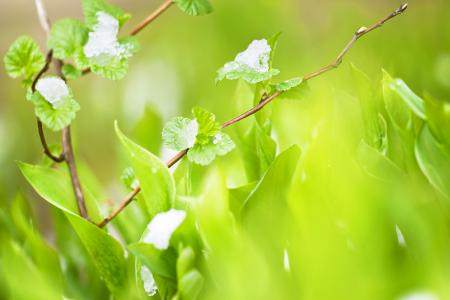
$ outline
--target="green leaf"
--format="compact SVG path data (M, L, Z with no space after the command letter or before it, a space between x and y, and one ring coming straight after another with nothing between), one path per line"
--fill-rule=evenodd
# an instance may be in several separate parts
M390 181L397 180L405 178L405 174L402 169L397 166L394 162L384 155L377 149L368 145L366 142L362 141L358 147L358 161L363 170L369 175L379 180L386 181Z
M95 64L91 64L91 68L92 72L101 76L107 79L114 80L119 80L123 78L124 78L127 73L128 69L128 60L125 58L120 59L118 58L113 58L109 64L105 66L100 66Z
M290 90L300 85L303 81L303 79L298 77L276 84L272 84L271 86L272 90L274 90L278 92L285 92Z
M40 270L26 254L22 246L9 239L2 243L0 251L2 270L7 270L7 276L5 276L5 283L9 288L9 299L47 299L51 300L56 299L61 299L61 292L58 287L55 287L50 278L47 277L45 273Z
M161 149L161 134L163 127L161 117L156 111L156 110L150 107L146 107L143 115L134 127L132 131L133 132L132 136L136 141L138 143L151 152L157 154Z
M357 68L352 63L351 70L353 82L353 86L361 107L362 114L365 130L365 140L368 145L377 149L385 154L387 151L387 125L383 116L381 115L382 109L375 92L371 82L367 75Z
M237 141L239 151L241 151L248 180L251 181L259 180L273 161L275 159L277 146L275 142L261 127L254 118L253 121L247 131L239 134Z
M136 177L134 171L132 167L128 167L126 168L125 168L120 178L121 180L124 184L127 189L132 190L137 186L139 185L139 182Z
M164 145L171 149L178 151L184 150L190 148L195 144L197 135L199 131L199 124L197 120L193 120L186 118L181 117L177 117L167 123L162 132L162 136L164 143Z
M225 79L234 80L241 79L251 84L255 84L264 81L268 80L280 73L280 71L276 69L272 69L267 72L261 73L248 68L241 65L238 69L230 70L225 69L227 68L221 68L218 72L216 79L216 83Z
M156 249L153 245L142 243L135 243L128 246L128 250L142 263L150 269L153 274L172 279L176 279L176 254L173 248L169 248L163 251Z
M187 155L189 160L197 164L205 166L210 164L217 156L223 156L225 155L234 149L235 145L228 134L223 133L219 133L212 139L208 143L204 144L195 144L193 148L189 149Z
M450 174L450 155L449 148L447 148L436 140L432 134L428 126L424 126L416 142L415 151L416 158L420 168L432 185L441 193L450 199L450 186L449 182Z
M72 185L68 171L66 169L62 170L44 166L35 166L21 162L17 162L18 165L23 175L41 197L54 206L65 212L78 215L78 209L73 191ZM94 221L100 221L101 218L98 209L96 200L93 198L91 193L83 187L87 209L90 217Z
M391 120L394 125L399 129L406 131L411 130L413 126L412 121L412 117L411 113L406 104L400 97L398 93L392 88L394 79L393 81L392 77L383 69L383 75L382 84L384 100L386 109Z
M120 44L126 46L126 49L129 51L130 55L135 54L140 50L140 44L138 38L134 36L128 36L120 38L118 40Z
M63 104L55 108L47 101L41 96L39 92L35 92L32 97L32 102L35 106L35 114L42 122L45 125L50 129L54 131L58 131L70 125L73 120L75 119L77 111L79 111L80 107L78 103L71 97L64 100Z
M260 243L260 247L272 255L281 257L283 250L279 245L284 243L272 242L275 241L281 241L286 238L285 233L288 209L287 197L297 164L300 157L300 151L299 147L294 145L283 152L275 159L269 168L245 201L241 210L241 219L244 226L250 233L256 241ZM264 231L263 235L259 234Z
M55 58L61 59L65 59L73 57L76 54L77 50L82 48L87 41L88 37L88 30L79 20L71 19L64 19L56 22L52 27L48 41L48 47L53 50L53 54Z
M113 238L104 231L100 229L95 225L83 219L77 215L71 214L66 214L77 234L93 260L95 265L110 291L116 294L121 294L126 283L126 269L125 254L120 244Z
M101 11L106 13L112 16L118 20L121 27L127 22L131 15L125 13L121 8L112 5L103 0L82 0L83 13L84 13L86 24L91 30L97 23L97 12Z
M18 162L19 166L23 174L28 181L34 188L40 196L53 205L64 211L66 216L69 220L89 253L92 257L97 269L109 288L114 293L120 293L125 281L125 261L123 249L117 241L102 230L90 222L85 220L78 216L78 210L72 188L70 178L67 171L63 171L46 167L34 166ZM88 191L84 188L86 199L86 203L90 218L95 222L101 220L96 203Z
M399 79L393 79L389 81L385 81L389 86L389 88L400 96L400 97L417 116L422 119L426 119L425 110L425 105L423 100L419 97L407 86L403 80Z
M270 38L268 39L268 43L272 50L271 51L269 61L269 68L272 69L274 59L276 51L278 44L279 38L281 34L281 32L279 32L275 34Z
M194 250L190 247L186 247L181 250L181 251L178 257L176 266L177 274L178 277L181 278L192 269L194 269L196 256Z
M65 78L69 80L74 80L82 76L82 70L80 70L73 65L69 64L64 64L62 70L62 72Z
M438 99L434 99L430 94L425 97L425 101L427 120L428 124L433 134L438 140L440 142L444 144L448 147L450 147L450 130L449 132L450 124L450 102L442 101Z
M115 127L116 133L119 139L127 151L128 157L139 181L142 191L143 197L150 215L153 216L160 212L168 210L173 204L175 197L175 184L173 178L165 164L157 157L145 149L128 139L120 130L116 122Z
M216 122L216 118L214 114L200 107L194 107L192 112L198 124L198 132L196 140L196 143L205 144L209 142L210 138L214 136L220 132L220 123Z
M25 76L25 79L30 79L36 74L44 67L45 63L45 58L36 42L30 37L26 36L22 36L15 40L8 50L4 58L4 62L5 68L9 76L13 78L17 78L21 76Z
M208 0L174 0L174 1L181 10L187 14L193 16L199 16L208 14L212 12L213 8L211 4L210 4Z
M178 285L179 290L179 294L181 294L181 299L190 299L194 300L197 299L203 287L205 279L202 275L197 269L194 269L189 272L180 278Z

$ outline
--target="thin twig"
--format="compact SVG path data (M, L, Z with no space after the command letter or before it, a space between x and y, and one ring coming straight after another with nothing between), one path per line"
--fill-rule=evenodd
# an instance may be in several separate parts
M344 57L349 51L357 40L366 34L380 27L385 23L391 19L403 13L407 8L409 4L403 4L392 13L387 16L374 24L368 28L362 27L356 31L349 43L345 47L340 53L337 57L335 61L323 67L318 70L303 76L303 81L307 81L338 67L342 62ZM258 112L268 104L274 100L284 92L276 92L271 95L263 97L259 103L254 107L238 116L231 119L227 121L222 124L222 128L228 127ZM168 167L172 166L187 154L188 150L183 150L173 157L168 163Z
M78 175L75 162L71 140L70 126L67 127L62 130L62 140L65 160L68 166L72 184L77 202L77 205L81 216L87 220L89 219L84 197Z
M43 4L42 0L35 0L35 3L39 20L40 24L47 36L47 38L50 34L51 23L50 20L47 15L44 4Z
M109 216L105 218L100 222L96 225L100 228L102 228L105 226L111 221L127 207L134 199L137 194L141 191L141 187L136 187L135 189L122 200L120 204Z
M131 36L135 36L137 34L142 30L148 25L151 23L169 8L174 2L171 0L165 0L158 8L134 28L131 31L129 35Z
M364 35L378 28L391 19L403 13L407 8L409 4L402 4L400 7L386 17L367 28L363 27L357 30L350 41L340 53L337 57L335 61L330 64L323 67L318 70L303 76L303 81L307 81L329 71L338 67L342 62L344 57L352 47L355 42ZM267 95L263 96L261 100L257 105L245 112L225 122L221 126L222 128L226 128L248 117L253 115L259 111L283 93L281 92L276 92L268 96ZM170 168L176 164L179 161L188 153L189 149L184 150L179 152L167 162L167 167ZM127 196L121 205L120 205L118 210L119 212L124 209L130 200ZM138 192L137 192L132 196L134 197ZM112 220L111 217L108 222Z
M37 118L37 123L38 131L41 143L44 149L44 153L52 160L55 162L59 163L65 161L64 152L59 155L60 156L55 156L50 150L46 141L44 131L42 122Z
M47 144L44 133L42 123L39 119L37 123L40 140L43 146L46 155L56 162L66 161L68 166L71 179L80 214L85 219L89 220L88 213L86 208L85 201L78 175L76 168L71 138L70 126L63 129L62 134L63 153L58 157L54 156L51 152ZM37 75L32 84L32 90L34 93L37 82L40 78L49 68L51 62L55 62L57 74L65 81L62 70L64 63L62 60L53 60L53 51L50 50L47 55L45 66L43 68ZM35 2L40 23L48 38L50 33L51 23L47 15L45 7L42 0L35 0Z

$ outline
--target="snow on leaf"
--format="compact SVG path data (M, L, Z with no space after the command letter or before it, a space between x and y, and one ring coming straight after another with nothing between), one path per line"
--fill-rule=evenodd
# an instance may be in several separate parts
M163 139L166 146L171 149L178 151L193 147L196 141L196 137L198 133L199 129L199 125L197 121L182 117L176 117L176 118L168 122L164 128L162 134Z
M144 243L152 244L156 249L163 250L167 249L172 235L175 231L181 224L184 220L186 216L186 211L172 209L166 212L158 213L151 221L147 227L147 232L144 237L143 240Z
M36 89L43 97L47 101L55 108L62 106L67 98L70 97L70 92L68 87L64 80L60 78L56 77L48 77L39 79L36 85Z
M144 288L144 289L148 296L153 296L156 294L157 290L157 286L152 273L151 272L147 267L143 266L141 266L140 273Z
M97 23L89 34L89 38L87 43L84 47L84 52L85 56L99 66L106 66L115 58L127 58L131 56L131 50L128 44L120 44L117 38L117 36L119 29L119 21L112 16L104 12L100 11L96 13L97 19Z
M266 38L261 40L255 40L250 44L246 50L237 55L234 61L226 63L218 72L217 81L225 79L233 80L236 79L242 79L252 84L267 80L280 73L278 70L270 68L271 48Z

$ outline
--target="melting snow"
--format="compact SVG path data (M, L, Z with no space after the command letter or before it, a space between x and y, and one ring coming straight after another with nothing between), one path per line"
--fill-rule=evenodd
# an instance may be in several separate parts
M169 211L157 214L150 222L147 227L147 234L143 237L143 242L154 245L154 247L160 250L166 250L169 246L170 239L173 233L180 225L184 220L186 216L186 212L181 210L170 209Z
M155 281L153 276L151 272L147 267L143 266L142 266L140 271L141 277L142 280L144 285L144 289L148 296L153 296L156 294L157 290L156 282Z
M228 72L236 70L242 67L245 67L260 73L264 73L269 71L269 63L271 48L266 39L260 40L255 40L250 44L246 50L238 54L233 62L228 62L224 67L224 71Z
M36 89L44 98L47 101L55 108L56 108L63 104L66 97L70 95L69 89L65 81L60 78L54 77L43 78L39 79L36 85Z
M129 47L120 44L117 39L117 35L119 31L119 21L112 16L104 12L101 11L96 14L98 22L94 27L93 31L89 33L89 38L87 43L84 47L84 54L89 58L94 60L98 65L103 66L108 64L113 57L122 58L131 56Z
M186 138L187 146L188 144L187 148L190 148L194 146L198 132L199 128L199 125L196 119L194 119L185 127L184 131L181 136L183 136Z

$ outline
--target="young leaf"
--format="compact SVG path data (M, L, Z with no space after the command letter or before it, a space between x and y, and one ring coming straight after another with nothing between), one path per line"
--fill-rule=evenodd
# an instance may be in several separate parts
M171 207L175 197L175 184L173 178L165 164L157 157L148 151L127 138L120 130L116 122L115 127L116 133L119 139L127 151L128 156L137 178L141 185L142 192L149 214L153 216L162 211L166 211Z
M199 124L197 120L191 120L187 118L180 117L176 117L176 118L168 122L164 128L162 132L162 137L165 145L169 148L174 150L179 151L190 148L194 146L199 129Z
M36 74L44 67L45 63L45 58L36 42L30 37L26 36L22 36L15 40L8 50L4 58L4 62L5 68L9 76L13 78L17 78L21 76L25 76L25 79L30 79Z
M31 96L31 101L35 106L35 114L48 128L54 131L58 131L68 126L76 116L76 112L80 109L79 104L74 100L70 90L62 79L54 77L47 77L39 80L36 86L36 92Z
M420 168L432 185L441 193L450 199L450 185L448 180L450 177L450 155L448 148L438 142L432 134L428 126L424 126L416 142L415 151L416 158Z
M53 54L55 58L62 59L66 59L72 57L76 54L77 50L83 47L87 40L88 36L88 31L86 27L79 21L74 19L64 19L56 22L52 27L50 35L48 41L48 47L53 50Z
M181 10L187 14L192 16L196 16L205 15L210 13L214 10L213 9L212 5L210 4L208 0L174 0L174 1Z
M181 295L181 299L190 299L194 300L199 298L198 297L204 284L205 279L202 275L197 269L193 269L179 279L178 288L179 286L179 294Z
M279 74L279 70L272 69L270 65L271 52L272 50L266 39L253 41L244 52L239 53L236 57L234 61L225 64L217 73L216 82L226 79L231 80L242 79L252 84L255 84L259 82L265 81Z
M214 114L200 107L194 107L192 112L197 122L199 127L197 136L196 143L203 144L210 142L210 137L214 136L220 132L220 124L217 122Z
M215 137L211 139L208 143L204 144L195 144L195 146L188 151L187 155L189 160L197 164L205 166L210 164L217 156L223 156L225 155L234 149L235 145L228 134L222 133L218 133Z
M428 125L430 128L433 134L438 140L440 142L444 144L448 147L450 147L450 131L448 130L450 127L450 103L442 100L433 98L430 94L425 97L426 112Z
M64 64L62 70L62 72L65 78L69 80L74 80L82 76L82 70L79 69L74 66L75 65L69 64Z
M119 243L105 232L90 222L87 221L78 216L78 210L72 188L68 172L40 166L34 166L23 163L18 164L24 176L37 192L41 196L47 201L53 205L64 211L71 224L92 257L97 268L110 290L114 293L119 293L125 282L125 262L123 250ZM99 221L100 217L96 203L88 191L84 189L86 197L86 203L90 218L94 221Z
M176 278L176 254L173 248L168 249L163 251L157 249L153 246L149 244L141 243L136 243L128 246L128 250L139 260L146 266L151 269L152 273L161 276L174 279Z
M107 79L114 80L119 80L125 77L126 74L128 70L128 61L125 59L114 59L106 66L101 66L93 64L91 67L92 72L101 76Z
M125 13L121 8L109 4L104 0L82 0L83 13L84 13L86 24L91 30L97 23L97 12L104 12L112 16L119 21L120 27L122 27L130 17L130 15Z
M403 80L399 79L394 79L387 82L391 90L397 93L400 97L417 116L422 119L426 119L425 110L425 105L423 100L419 97L407 86Z
M272 84L271 87L271 89L278 92L285 92L290 90L300 85L303 81L303 79L298 77L276 84Z

